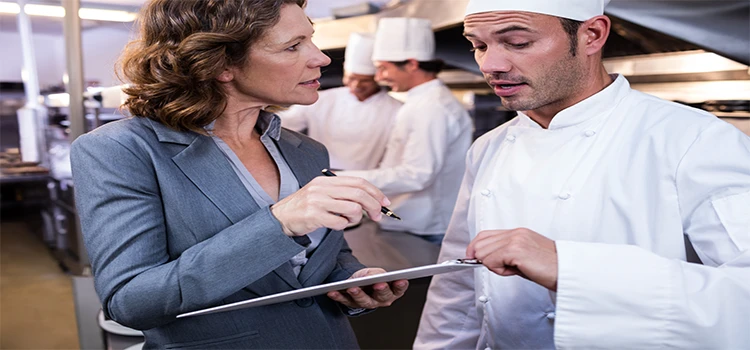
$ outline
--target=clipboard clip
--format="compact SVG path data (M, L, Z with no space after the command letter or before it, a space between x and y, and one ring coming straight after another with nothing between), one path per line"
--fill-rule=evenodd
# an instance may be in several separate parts
M460 264L482 264L482 261L477 259L456 259L455 261Z

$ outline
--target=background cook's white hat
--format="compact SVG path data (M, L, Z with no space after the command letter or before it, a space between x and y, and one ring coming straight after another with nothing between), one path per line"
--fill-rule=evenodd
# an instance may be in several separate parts
M363 75L375 75L376 70L372 60L374 41L374 35L363 33L352 33L349 38L345 51L344 69L346 72Z
M435 41L430 20L417 18L393 17L391 18L381 18L379 22L375 37L375 45L372 60L377 61L404 61L410 59L415 59L418 61L429 61L434 60Z
M603 14L604 8L611 0L470 0L466 10L466 16L478 13L498 11L520 11L537 13L580 21L585 21L593 17Z

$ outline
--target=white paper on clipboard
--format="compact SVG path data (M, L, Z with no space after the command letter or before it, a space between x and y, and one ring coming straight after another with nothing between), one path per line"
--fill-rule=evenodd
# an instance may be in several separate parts
M221 312L245 308L261 306L278 303L325 294L330 291L338 290L342 290L353 287L368 286L376 283L407 279L413 279L479 267L484 266L479 263L473 261L461 259L446 261L442 263L429 265L394 271L358 278L344 280L280 293L195 311L178 315L177 318L201 315Z

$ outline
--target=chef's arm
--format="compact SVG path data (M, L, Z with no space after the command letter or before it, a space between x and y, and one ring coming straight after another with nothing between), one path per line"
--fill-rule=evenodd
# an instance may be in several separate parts
M474 348L478 342L481 325L475 304L476 297L474 273L453 273L433 276L428 293L427 300L421 318L413 349L462 349ZM468 151L466 171L460 189L456 206L444 239L438 261L443 261L465 257L465 250L470 240L470 236L468 219L469 215L469 201L474 180L474 171L477 165L473 160L472 154L478 153L478 149L485 149L481 139Z
M395 166L362 171L344 171L336 173L341 176L352 176L361 177L367 180L389 196L405 193L421 191L431 184L443 167L450 140L451 129L450 117L442 115L435 115L426 123L418 125L410 125L408 135L402 150L387 149L384 159L391 158L388 152L402 152L401 163Z
M745 252L719 268L703 266L661 257L637 246L557 241L559 274L555 326L555 344L557 348L591 348L600 347L623 348L651 348L656 347L729 349L734 348L746 348L750 341L747 316L750 311L750 250Z
M638 348L659 347L728 349L750 347L750 218L750 139L732 126L718 120L705 129L686 152L677 169L675 178L684 230L691 240L704 265L699 265L662 257L636 246L562 241L556 241L558 257L558 287L555 327L555 345L559 348L585 348L603 346L603 338L609 348Z

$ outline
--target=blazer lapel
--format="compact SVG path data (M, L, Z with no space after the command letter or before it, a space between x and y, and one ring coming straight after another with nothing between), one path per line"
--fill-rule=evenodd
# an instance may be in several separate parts
M258 205L244 186L220 150L208 136L197 136L184 150L172 158L174 162L182 171L199 189L203 194L211 200L232 223L237 223L259 209Z
M181 170L218 209L233 223L237 223L251 213L257 211L259 207L242 183L220 150L209 137L193 133L172 130L160 123L149 120L158 137L159 141L187 145L185 149L172 158L174 162ZM282 155L290 166L300 185L303 186L319 174L315 161L305 152L299 149L302 140L284 129L277 144ZM273 271L290 286L296 289L302 286L288 261Z
M302 142L297 136L283 129L278 143L280 151L292 170L301 187L307 184L314 178L321 175L321 164L311 155L299 148ZM297 279L305 286L307 282L316 279L310 279L318 272L328 270L322 267L327 263L335 262L335 258L340 248L339 241L332 237L337 236L329 229L326 235L309 259L307 263L303 266Z
M287 162L299 183L300 187L304 186L314 178L320 175L321 169L317 169L318 166L313 158L308 154L299 148L301 141L297 136L282 128L279 141L277 142L280 152Z
M300 149L301 140L293 134L282 128L279 140L276 143L281 154L291 169L301 187L308 183L319 174L321 169L317 169L313 159L305 152ZM302 288L300 281L293 271L291 264L287 263L276 269L275 272L288 283L296 288ZM306 264L303 269L307 266Z
M274 273L286 282L290 286L294 289L302 288L302 285L297 278L292 267L290 262L287 261L283 264L274 270Z
M261 209L244 186L222 152L209 137L195 134L194 138L184 150L172 158L175 163L190 180L199 188L202 193L212 201L232 223L237 223L252 213ZM274 270L277 275L293 288L297 289L301 286L294 273L290 263L286 262ZM180 143L185 141L183 137L176 138L169 134L177 132L170 129L166 131L162 129L163 142L175 142ZM157 124L163 128L167 128L162 125Z
M325 266L327 264L333 266L336 262L336 258L341 247L340 241L335 238L340 236L340 232L337 236L336 232L329 229L326 235L301 270L298 279L302 285L306 287L313 284L317 284L324 280L330 270L329 268L320 268ZM326 272L326 276L317 276L320 278L311 278L322 272Z

